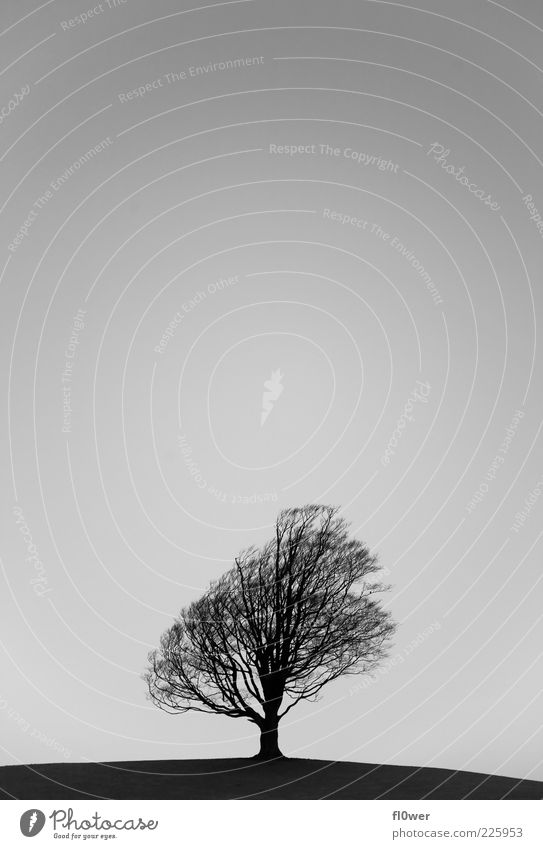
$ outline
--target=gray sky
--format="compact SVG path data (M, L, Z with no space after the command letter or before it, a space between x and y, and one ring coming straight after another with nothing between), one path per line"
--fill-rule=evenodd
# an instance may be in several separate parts
M281 725L282 750L293 756L448 767L543 779L541 712L541 522L543 499L541 356L535 337L541 302L542 217L540 75L542 11L538 3L444 2L410 3L282 0L207 4L128 1L90 6L80 2L3 0L0 16L1 80L1 375L9 414L2 417L2 541L0 730L4 763L251 755L257 745L252 725L219 717L165 715L147 702L141 676L149 652L177 612L225 570L241 547L266 541L279 509L311 502L340 504L356 535L378 553L392 587L386 601L400 625L390 658L373 680L348 678L328 686L318 704L297 707Z

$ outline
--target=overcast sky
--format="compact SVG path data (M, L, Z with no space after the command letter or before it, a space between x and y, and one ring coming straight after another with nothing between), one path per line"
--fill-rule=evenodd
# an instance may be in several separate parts
M106 0L91 8L85 2L4 0L0 14L1 86L1 378L8 413L2 419L0 640L5 654L0 685L2 763L247 756L257 751L256 729L245 721L194 714L167 716L145 699L145 658L179 610L229 567L240 548L267 540L279 509L311 502L340 505L355 534L378 554L392 588L385 601L399 625L390 657L373 679L347 678L330 685L316 704L300 705L281 725L281 748L291 756L435 766L543 779L541 573L543 489L541 358L535 331L541 312L542 186L540 73L542 10L537 0L505 4L469 0L407 3L294 0L246 0L213 4Z

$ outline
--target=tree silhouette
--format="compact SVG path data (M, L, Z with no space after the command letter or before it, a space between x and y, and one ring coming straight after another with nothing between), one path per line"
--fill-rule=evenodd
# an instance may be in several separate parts
M387 589L382 583L369 583L367 579L381 568L363 543L349 536L349 525L338 516L338 507L312 505L282 511L276 520L275 537L259 549L252 547L242 552L231 569L209 587L201 598L182 610L174 624L161 636L160 647L149 655L149 666L145 676L151 700L160 708L172 714L192 710L248 719L260 728L260 758L282 757L278 744L278 723L301 699L315 700L323 686L343 675L370 672L385 656L389 639L395 628L389 613L382 609L374 595Z

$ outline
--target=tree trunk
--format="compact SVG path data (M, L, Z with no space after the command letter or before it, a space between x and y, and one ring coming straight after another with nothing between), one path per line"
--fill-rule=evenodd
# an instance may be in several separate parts
M278 746L278 721L277 716L269 716L262 720L260 727L260 751L254 758L261 760L268 760L284 757Z

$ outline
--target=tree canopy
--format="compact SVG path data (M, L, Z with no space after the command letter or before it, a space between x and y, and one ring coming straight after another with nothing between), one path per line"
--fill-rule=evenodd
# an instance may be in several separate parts
M162 636L159 649L149 654L149 667L145 676L152 701L163 710L175 713L193 710L247 719L261 730L260 757L279 757L278 722L302 700L315 700L323 686L343 675L371 672L385 656L395 625L376 597L388 588L372 578L381 566L363 543L349 536L349 526L336 507L309 505L281 511L275 523L275 536L260 548L252 547L241 552L232 568L210 586L201 598L182 610L173 625Z

